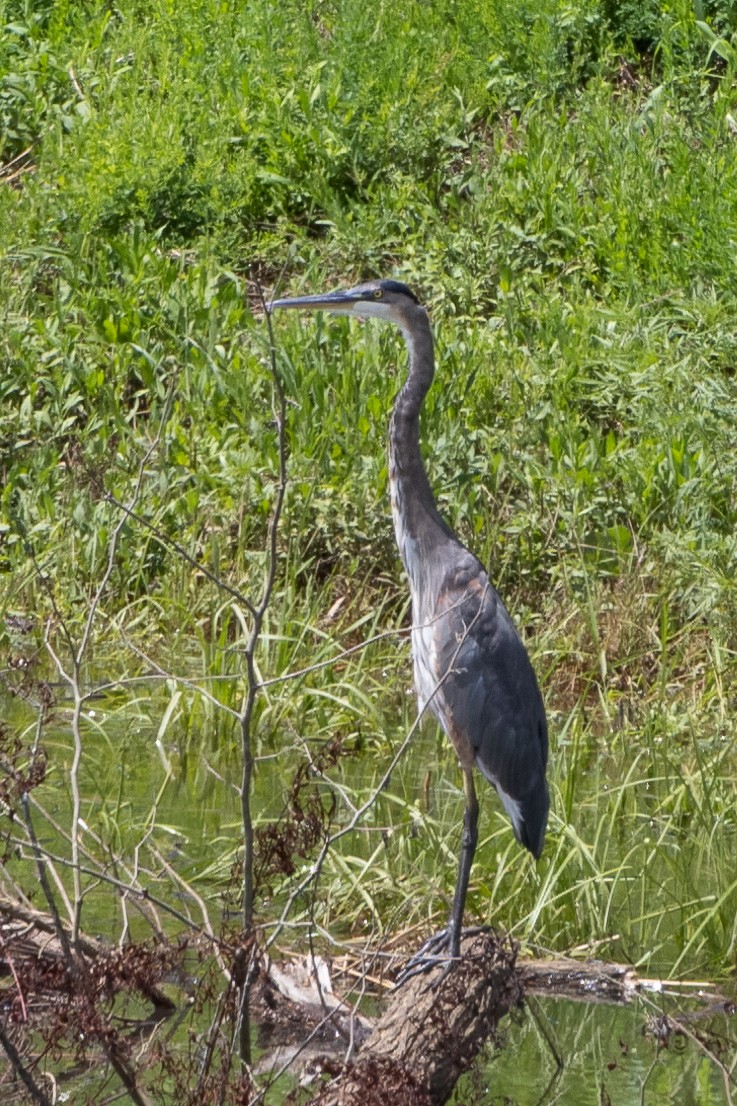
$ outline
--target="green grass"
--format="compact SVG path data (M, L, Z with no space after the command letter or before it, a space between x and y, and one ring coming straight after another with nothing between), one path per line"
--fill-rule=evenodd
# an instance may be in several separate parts
M131 494L142 455L160 430L136 509L156 531L126 523L84 671L96 683L138 677L149 668L131 644L169 671L205 683L210 700L188 687L123 685L85 736L86 817L126 854L148 826L185 835L193 859L186 876L218 901L240 838L233 789L240 775L237 723L217 705L240 707L243 627L229 600L166 542L175 539L202 565L247 593L258 585L277 469L267 335L246 294L250 274L286 289L315 290L378 274L409 280L429 304L437 334L438 374L422 423L429 470L444 513L485 562L527 635L552 719L552 812L547 853L537 869L514 845L504 818L490 801L469 901L470 914L502 923L534 949L592 948L664 973L732 973L737 959L735 760L737 464L734 259L737 229L733 6L534 2L316 5L9 3L0 4L0 464L0 602L4 614L33 613L32 634L0 630L10 660L38 655L37 677L49 676L42 627L56 609L52 640L62 650L61 615L74 638L107 561L109 536ZM407 601L390 527L384 442L388 412L405 366L400 338L378 327L291 318L276 321L277 359L289 400L289 489L279 542L280 573L258 666L265 679L314 663L381 630L406 625ZM293 922L310 917L332 935L383 938L404 926L438 924L451 893L462 801L452 755L428 728L365 823L327 856L317 903L295 903ZM414 717L408 650L390 639L302 679L265 688L256 726L258 824L278 816L297 766L335 736L345 740L346 760L318 783L337 828L370 793ZM109 756L126 762L131 725L149 735L150 779L102 771ZM59 715L47 731L54 785L66 789L69 739ZM261 906L259 921L270 926L294 884L291 876ZM4 672L8 687L28 690L17 664ZM196 811L206 808L211 837L204 847Z

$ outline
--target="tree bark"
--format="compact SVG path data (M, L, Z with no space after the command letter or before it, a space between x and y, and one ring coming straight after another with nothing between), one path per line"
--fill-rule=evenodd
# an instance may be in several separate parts
M356 1061L330 1073L336 1077L313 1098L314 1106L396 1106L439 1106L447 1100L461 1074L469 1067L482 1045L492 1036L501 1018L522 1001L522 989L515 966L516 950L491 933L476 934L464 944L462 960L446 971L441 967L412 978L395 991Z

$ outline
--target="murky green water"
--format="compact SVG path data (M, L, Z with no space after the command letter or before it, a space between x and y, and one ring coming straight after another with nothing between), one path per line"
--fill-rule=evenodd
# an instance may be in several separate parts
M716 1106L728 1103L724 1074L695 1039L676 1034L660 1045L653 1035L654 1020L662 1009L675 1009L671 1000L663 1006L637 1003L622 1007L540 998L535 1000L535 1018L529 1008L522 1017L505 1022L499 1046L458 1084L453 1100L455 1105L481 1103L487 1106L536 1106L545 1102L573 1106ZM735 1031L734 1018L718 1015L688 1023L688 1029L718 1051L725 1046L724 1058L734 1060ZM564 1062L560 1071L545 1036L550 1037Z
M640 966L642 974L728 978L735 965L737 834L724 812L733 788L733 765L721 740L693 752L683 737L669 745L654 724L648 743L635 747L617 733L602 741L571 718L554 736L553 809L545 857L537 867L516 846L499 806L483 792L482 834L468 902L468 918L501 925L542 955L570 949ZM199 924L203 906L216 929L241 840L239 736L234 722L194 706L195 698L160 683L89 700L83 721L82 844L97 858L137 859L142 884ZM728 1067L737 1057L736 1021L723 1014L693 1025L693 1037L672 1036L665 1047L646 1031L659 1006L613 1007L543 999L540 1016L565 1063L560 1074L539 1023L528 1012L503 1026L501 1041L461 1084L453 1101L524 1106L553 1101L567 1106L729 1104L724 1074L706 1050L717 1052ZM400 932L408 949L444 919L453 885L463 798L453 756L431 725L420 731L384 793L326 859L316 896L296 901L278 946L303 948L309 914L334 937L376 948ZM389 687L393 713L361 736L362 705L341 696L336 724L335 703L309 690L309 733L298 732L291 719L258 727L254 809L259 827L284 814L297 765L318 752L341 725L348 738L338 763L306 777L339 826L373 792L413 716L412 698ZM34 814L40 843L54 855L69 855L71 741L67 701L59 691L54 717L42 737L49 761L48 781L33 794L42 808ZM89 932L117 940L124 922L120 898L111 887L88 878L82 926ZM290 875L274 877L258 912L266 935L315 853L313 848ZM11 728L31 741L36 711L23 698L4 696L0 706ZM35 882L31 866L14 860L8 869L19 881ZM128 919L133 935L147 936L146 924L129 908ZM279 701L274 694L268 709L279 720ZM177 933L180 924L163 914L164 923ZM59 866L60 877L70 886L69 870Z

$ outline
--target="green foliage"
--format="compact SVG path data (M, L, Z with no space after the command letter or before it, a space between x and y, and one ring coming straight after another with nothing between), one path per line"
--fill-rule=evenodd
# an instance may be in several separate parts
M265 326L248 304L246 277L258 270L267 284L314 290L381 273L413 282L433 311L439 370L422 422L428 466L445 515L479 553L528 633L552 715L554 808L548 850L536 877L492 803L469 907L550 948L604 941L608 952L669 971L725 971L735 960L734 686L737 613L733 585L737 520L734 234L737 216L734 5L513 2L258 4L255 3L0 4L0 601L4 615L34 612L36 651L48 616L76 630L107 562L109 538L151 443L136 518L126 521L96 631L91 679L139 678L149 671L139 651L193 684L165 684L145 699L112 698L89 731L89 814L112 849L126 851L145 822L196 841L192 811L207 810L208 843L191 876L219 894L238 843L236 711L244 619L202 569L249 593L260 577L278 464ZM406 622L406 599L390 528L384 443L387 415L403 372L404 350L396 334L335 320L275 320L278 364L289 400L289 489L279 542L280 576L260 663L265 678L329 659L344 645ZM452 756L429 730L361 830L330 853L314 917L332 932L361 933L439 920L452 886L460 800ZM338 735L352 756L320 782L326 802L339 795L337 821L369 795L412 715L408 655L391 640L300 680L269 686L258 720L257 806L261 826L278 817L297 762ZM113 754L131 782L128 795L105 760ZM59 727L52 752L62 765L69 736ZM267 909L280 909L292 886L286 878ZM5 630L7 652L33 651Z

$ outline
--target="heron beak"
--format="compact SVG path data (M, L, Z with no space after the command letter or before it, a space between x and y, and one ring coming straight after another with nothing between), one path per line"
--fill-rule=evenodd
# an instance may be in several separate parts
M364 297L354 291L337 291L332 293L274 300L268 306L269 313L275 309L287 308L314 311L324 310L340 314L346 314L351 313L353 309Z

